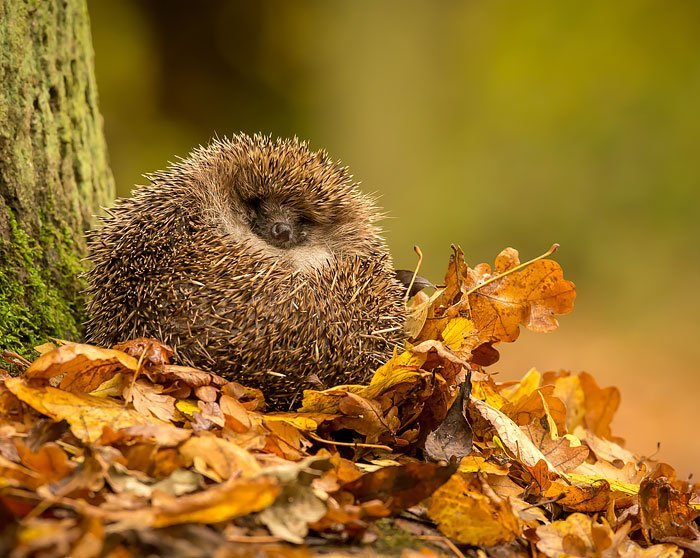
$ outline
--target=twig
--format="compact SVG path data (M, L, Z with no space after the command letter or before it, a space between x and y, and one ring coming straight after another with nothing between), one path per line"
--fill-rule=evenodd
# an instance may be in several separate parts
M343 446L348 447L356 447L380 449L385 450L389 452L394 451L389 447L384 445L354 442L339 442L331 440L327 440L320 437L312 432L307 432L307 435L313 439L319 442L331 445Z

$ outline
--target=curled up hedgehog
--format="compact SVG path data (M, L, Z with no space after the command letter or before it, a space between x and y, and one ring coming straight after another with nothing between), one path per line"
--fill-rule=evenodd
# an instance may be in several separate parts
M92 267L88 274L90 300L86 336L89 342L107 346L136 337L154 337L172 346L179 362L214 372L244 384L261 388L272 408L285 409L298 404L302 389L365 381L375 368L384 362L403 338L404 289L395 277L389 254L376 223L380 215L372 199L360 192L348 172L322 152L312 151L300 140L274 140L268 137L240 135L196 149L188 158L150 177L151 184L136 189L131 198L120 199L89 238Z

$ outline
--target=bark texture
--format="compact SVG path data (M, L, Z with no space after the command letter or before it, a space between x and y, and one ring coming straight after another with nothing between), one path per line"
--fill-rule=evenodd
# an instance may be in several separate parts
M52 336L71 339L79 338L83 318L82 281L79 277L85 252L84 230L93 222L93 215L114 198L114 189L98 107L88 13L85 0L0 0L0 349L24 352Z

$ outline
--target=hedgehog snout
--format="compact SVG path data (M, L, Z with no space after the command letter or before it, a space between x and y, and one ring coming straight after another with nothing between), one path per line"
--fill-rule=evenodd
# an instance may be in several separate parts
M291 225L287 222L283 221L278 221L273 224L271 228L271 234L273 239L282 244L286 244L289 243L292 237L293 230Z

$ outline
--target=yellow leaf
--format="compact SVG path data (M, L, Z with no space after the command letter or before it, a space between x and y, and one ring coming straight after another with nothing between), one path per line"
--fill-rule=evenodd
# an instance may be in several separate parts
M179 400L175 403L175 407L181 412L191 417L195 413L200 413L201 411L196 402L188 400Z
M330 415L315 413L314 414L310 413L271 413L263 415L263 422L283 422L291 425L300 430L307 431L315 431L320 423L326 420L331 419L337 415Z
M504 464L500 465L486 460L483 457L475 455L470 455L463 458L460 462L458 471L462 473L478 473L493 474L501 476L508 474L508 466Z
M507 501L501 500L497 502L477 491L471 489L467 480L459 473L454 475L431 496L428 508L428 516L437 523L442 533L459 543L477 546L492 546L511 541L520 535L520 523Z
M540 384L542 376L535 368L531 368L521 380L513 385L504 388L499 391L500 395L512 403L515 403L522 398L528 396L538 388Z
M377 370L373 376L368 386L354 385L341 385L324 391L304 390L303 402L299 412L308 413L317 413L334 414L338 413L340 400L345 397L348 392L357 394L366 399L374 399L383 392L398 384L412 381L420 375L418 371L427 358L427 354L423 353L415 354L408 350L394 356Z
M89 394L99 397L117 397L122 395L123 389L123 376L121 373L117 373L112 377L102 383L94 390Z
M268 477L262 477L254 479L233 479L221 484L212 486L206 490L197 493L179 497L158 507L155 512L152 522L153 527L159 527L187 523L218 523L265 509L274 502L280 491L280 487L275 479Z
M57 421L66 420L69 424L73 433L84 442L95 442L101 435L104 427L108 426L114 430L142 424L151 424L164 425L168 424L153 417L142 415L136 411L124 407L123 403L118 402L111 399L84 394L66 392L52 387L32 387L26 384L22 378L6 378L5 385L15 396L41 413L46 415Z
M472 349L479 344L478 333L472 321L463 317L458 317L449 321L441 334L445 346L459 354L465 353L470 354Z
M194 463L196 471L218 482L234 477L250 478L260 473L261 468L253 454L245 450L236 444L226 439L203 434L199 436L190 438L179 449L180 453L185 459L185 466Z

